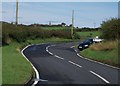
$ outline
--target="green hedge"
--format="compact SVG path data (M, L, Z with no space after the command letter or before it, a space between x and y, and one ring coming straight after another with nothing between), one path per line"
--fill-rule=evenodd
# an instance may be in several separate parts
M3 23L2 26L2 43L3 45L10 44L13 40L19 42L24 42L29 39L32 39L41 38L41 39L53 37L66 38L71 38L70 33L70 29L65 28L67 29L57 30L48 30L37 28L32 27L28 26L19 25L16 27L15 25L8 23Z

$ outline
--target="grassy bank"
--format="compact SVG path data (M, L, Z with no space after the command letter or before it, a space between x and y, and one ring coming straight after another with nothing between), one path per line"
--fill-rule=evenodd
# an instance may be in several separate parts
M3 68L2 72L3 82L1 83L6 84L23 84L28 80L29 80L33 73L33 70L31 66L21 54L19 51L19 48L23 46L24 44L24 46L30 44L46 43L50 42L48 43L53 42L68 42L73 40L69 39L55 38L50 38L48 39L43 39L29 40L23 43L12 42L10 45L4 46L2 48L2 54L3 54L2 56Z
M115 66L120 67L120 63L118 63L119 58L118 55L118 44L117 46L118 41L113 41L115 42L111 41L113 42L105 42L97 44L92 44L94 45L90 46L91 47L80 52L81 55L88 58L98 61L111 65Z

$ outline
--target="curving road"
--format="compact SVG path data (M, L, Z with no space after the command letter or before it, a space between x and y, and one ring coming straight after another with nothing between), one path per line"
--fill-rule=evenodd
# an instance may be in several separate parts
M62 43L58 44L50 44L34 45L30 46L23 51L24 54L34 66L35 66L39 73L40 79L38 83L38 85L41 84L118 84L119 82L118 77L118 73L119 69L110 67L105 65L101 64L91 61L84 59L79 55L77 54L77 50L74 50L72 47L72 46L77 43Z

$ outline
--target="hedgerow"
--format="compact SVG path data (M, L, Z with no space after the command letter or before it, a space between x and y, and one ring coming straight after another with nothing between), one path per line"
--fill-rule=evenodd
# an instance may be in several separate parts
M29 39L36 39L38 38L43 39L52 37L67 38L71 38L70 34L70 30L68 28L60 30L47 30L39 28L35 28L31 26L19 25L17 26L13 24L7 23L2 23L2 43L3 45L10 44L13 40L16 41L20 43L20 42L24 42L28 40Z

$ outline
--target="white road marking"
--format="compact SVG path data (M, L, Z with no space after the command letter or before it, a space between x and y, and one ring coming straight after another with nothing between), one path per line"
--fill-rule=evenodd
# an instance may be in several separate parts
M78 54L77 52L77 56L82 57Z
M50 55L54 55L54 54L48 51L48 52Z
M47 46L46 48L46 52L47 52L51 55L53 55L53 53L52 53L47 49L51 46Z
M28 59L24 54L23 51L29 47L34 45L32 44L33 45L29 45L22 49L21 52L21 53L26 60L30 63L35 72L36 78L37 80L42 81L44 80L42 79L40 79L38 70L34 67L34 66ZM35 82L31 85L34 86L39 82L37 81L33 81Z
M53 55L58 58L63 60L65 59L59 56L55 55L48 50L49 47L54 46L56 45L50 45L52 46L48 46L47 45L46 50L50 55Z
M75 47L73 46L69 47L71 48Z
M45 82L49 80L39 79L35 79L35 81L40 81Z
M56 57L63 60L65 59L56 55L53 55Z
M77 53L77 50L74 51Z
M48 50L45 51L50 52Z
M70 63L76 66L81 67L83 67L71 61L67 61Z
M92 71L90 71L90 72L98 77L104 81L104 82L109 83L111 83L109 81L102 77L98 74Z

